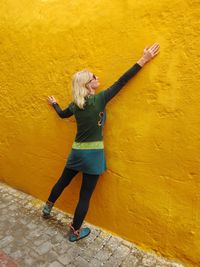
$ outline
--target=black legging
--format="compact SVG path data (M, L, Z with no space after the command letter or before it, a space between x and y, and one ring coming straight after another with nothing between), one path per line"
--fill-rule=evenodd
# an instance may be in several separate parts
M76 208L72 225L74 228L76 230L80 228L88 211L90 199L97 183L99 176L100 175L95 175L83 173L82 183L80 192L79 201ZM65 188L69 185L74 176L79 172L65 167L61 176L57 182L52 189L49 197L48 200L54 203L58 198L61 194L64 189Z

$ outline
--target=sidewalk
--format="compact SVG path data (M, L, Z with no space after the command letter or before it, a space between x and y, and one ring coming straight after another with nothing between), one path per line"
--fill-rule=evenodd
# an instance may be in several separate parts
M72 219L68 214L64 213L59 210L54 208L52 212L53 216L50 220L46 220L41 217L41 210L44 203L37 199L20 191L14 189L0 182L0 266L11 267L11 266L30 267L61 267L65 266L72 267L76 266L83 267L98 267L102 266L107 267L115 267L119 266L124 267L181 267L185 265L177 264L152 254L144 252L136 247L135 245L101 230L101 229L85 223L84 226L91 226L91 233L88 237L73 243L69 242L66 235L68 231L67 225ZM8 256L11 261L6 264L4 260ZM12 259L15 263L11 263Z

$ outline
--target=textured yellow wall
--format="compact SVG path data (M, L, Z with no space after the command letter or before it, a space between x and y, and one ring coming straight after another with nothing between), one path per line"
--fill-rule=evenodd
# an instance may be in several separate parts
M198 16L200 12L199 1L171 0L156 1L118 0L73 1L61 0L2 0L0 7L0 79L1 93L0 97L1 111L1 180L41 199L46 200L52 187L62 173L76 130L75 118L63 120L58 117L52 107L47 104L47 95L54 95L62 108L66 107L71 99L70 78L75 71L87 68L100 77L100 91L113 83L118 77L138 60L145 46L157 42L161 45L161 52L153 61L149 63L133 78L107 107L107 124L105 128L105 141L108 170L101 178L94 193L86 220L91 223L108 230L134 242L146 250L154 250L168 257L188 263L188 266L200 266L200 130L199 49L197 42L200 32L198 25ZM74 212L78 198L81 176L77 176L57 202L57 206L70 213Z

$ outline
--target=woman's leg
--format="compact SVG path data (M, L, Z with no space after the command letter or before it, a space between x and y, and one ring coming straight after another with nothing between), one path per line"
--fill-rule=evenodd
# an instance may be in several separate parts
M82 183L80 192L79 201L76 208L72 225L74 228L76 230L80 228L87 213L89 206L90 199L97 183L99 176L100 175L94 175L83 173Z
M69 169L66 167L65 167L61 176L57 182L52 189L48 199L49 202L55 203L55 202L59 197L63 191L70 183L72 179L78 172L78 171L70 169Z

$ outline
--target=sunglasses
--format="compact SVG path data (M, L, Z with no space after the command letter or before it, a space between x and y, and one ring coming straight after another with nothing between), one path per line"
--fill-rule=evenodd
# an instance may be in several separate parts
M96 80L97 79L95 75L93 73L92 77L93 78L86 83L86 84L90 83L94 78Z

